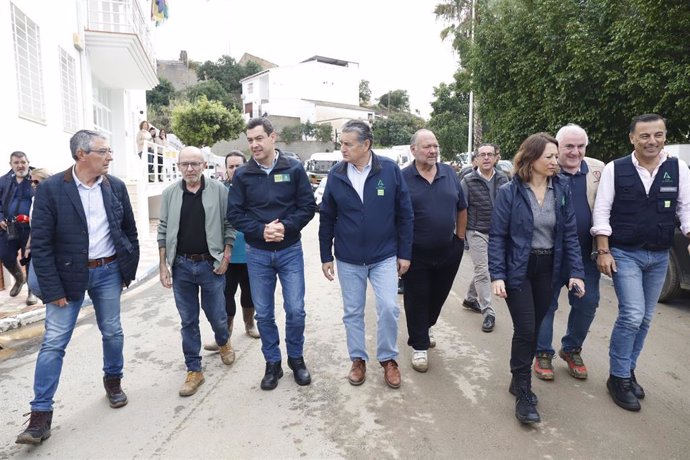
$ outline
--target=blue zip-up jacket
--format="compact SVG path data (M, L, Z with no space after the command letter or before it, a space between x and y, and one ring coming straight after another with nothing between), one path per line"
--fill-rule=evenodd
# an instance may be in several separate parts
M414 216L411 201L406 183L397 164L388 158L377 156L372 151L372 166L364 184L363 203L347 176L348 163L343 161L333 166L329 173L320 209L320 219L319 238L322 263L333 261L332 249L335 238L335 258L347 263L360 265L376 263L396 255L399 259L411 260L411 254Z
M533 217L529 198L520 178L516 175L512 180L499 189L492 213L488 251L490 276L492 281L503 279L507 288L516 289L522 285L526 276L534 229ZM552 283L554 287L560 283L563 264L568 263L570 267L570 277L584 279L584 268L582 262L575 217L568 178L557 174L552 180L556 209L556 220L554 242L554 257Z
M235 172L228 196L228 204L227 219L236 229L244 233L245 239L250 246L264 250L273 251L285 249L300 240L300 231L315 216L316 206L314 195L306 173L300 162L285 155L276 148L279 158L268 176L259 166L253 158ZM285 229L284 241L280 242L265 242L264 237L264 226L276 219L280 220Z

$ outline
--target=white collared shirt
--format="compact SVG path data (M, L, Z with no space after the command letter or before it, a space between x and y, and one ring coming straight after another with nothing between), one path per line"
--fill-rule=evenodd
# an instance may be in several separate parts
M598 189L592 216L593 220L593 226L590 231L593 236L600 235L610 236L612 232L610 224L610 215L615 194L614 181L614 162L612 161L604 167ZM678 159L679 169L679 186L676 213L680 220L682 233L686 235L690 232L690 171L687 164L682 160ZM660 166L667 159L668 155L662 151L659 163L651 174L647 169L640 165L634 154L632 156L632 161L648 195Z
M348 163L347 171L347 175L353 187L359 196L363 204L363 195L366 178L371 170L373 156L370 151L369 161L366 166L360 172L357 167L350 163Z
M87 222L89 243L88 254L88 259L92 260L111 256L116 253L115 247L110 234L109 225L104 205L101 184L104 177L100 176L94 185L89 187L79 180L73 166L72 174L75 181L84 210Z
M274 168L278 160L279 155L279 151L276 150L275 153L274 159L271 165L267 167L257 162L258 165L262 171L269 175Z

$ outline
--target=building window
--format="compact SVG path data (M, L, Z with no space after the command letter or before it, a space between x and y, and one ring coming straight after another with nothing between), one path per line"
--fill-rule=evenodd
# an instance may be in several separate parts
M45 108L42 79L42 73L40 47L40 31L38 26L32 21L18 8L12 3L12 21L14 40L16 76L17 77L18 107L19 116L43 123L45 122Z
M247 82L247 94L249 95L253 94L253 86L254 86L253 82L249 82L248 84Z
M77 92L76 79L76 62L74 58L66 52L63 48L59 47L60 73L61 77L62 97L63 129L67 132L71 133L76 132L78 125Z
M103 133L110 137L112 130L112 113L111 106L112 108L110 93L107 89L97 87L93 87L93 107L94 129Z

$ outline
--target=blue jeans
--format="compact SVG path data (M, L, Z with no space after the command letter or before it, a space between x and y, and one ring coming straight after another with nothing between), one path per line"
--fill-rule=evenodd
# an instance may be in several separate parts
M337 270L343 299L344 311L343 321L345 325L347 340L348 352L351 360L358 358L368 360L365 339L365 324L364 320L367 285L367 278L371 282L376 299L377 323L377 360L381 362L397 358L398 354L397 342L398 322L400 311L397 301L397 258L393 256L375 264L367 265L356 265L337 260Z
M276 276L280 279L281 284L286 318L285 331L285 339L288 358L298 358L303 356L305 317L304 299L305 294L304 263L302 245L299 241L284 249L276 251L270 251L259 249L246 245L246 255L251 291L255 309L255 317L261 338L263 354L266 362L274 363L281 361L280 340L279 333L275 320L275 298Z
M567 293L571 308L568 318L566 333L561 340L562 349L567 352L582 348L599 304L600 294L599 284L600 280L600 273L595 262L588 259L583 261L585 272L585 295L581 298L576 297L572 292ZM554 316L557 309L561 288L557 288L550 308L542 322L537 341L537 352L549 352L552 356L555 352L552 346ZM562 286L567 286L570 274L562 274Z
M201 306L213 330L216 343L222 346L226 344L229 339L229 335L224 295L225 275L218 275L213 272L213 263L209 261L192 261L179 255L175 257L172 269L174 299L181 319L182 348L185 359L185 363L188 371L201 371L201 337L199 325L200 304L199 299L199 290L201 293Z
M619 312L611 334L609 353L610 363L610 374L617 377L626 378L630 377L630 370L636 368L636 363L644 344L664 282L668 266L669 250L651 251L642 249L632 250L624 250L616 248L611 248L611 253L616 263L617 270L612 278L619 305Z
M32 411L51 411L54 402L53 398L57 390L66 348L74 330L79 312L84 300L84 295L77 299L69 299L66 306L60 307L53 303L46 304L45 333L36 364L34 382L34 391L35 397L31 404ZM122 377L123 363L123 333L120 320L120 299L122 288L122 281L117 260L100 267L89 269L89 279L87 291L93 303L98 326L102 334L103 357L103 371L105 375Z

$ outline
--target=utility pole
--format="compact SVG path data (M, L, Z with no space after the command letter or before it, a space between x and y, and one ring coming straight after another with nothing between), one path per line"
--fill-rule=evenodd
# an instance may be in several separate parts
M474 101L473 92L471 89L469 96L468 124L468 138L467 151L472 153L473 149L474 118ZM477 0L472 0L471 9L471 21L470 36L470 40L473 45L474 42L474 36L475 14L475 1Z

